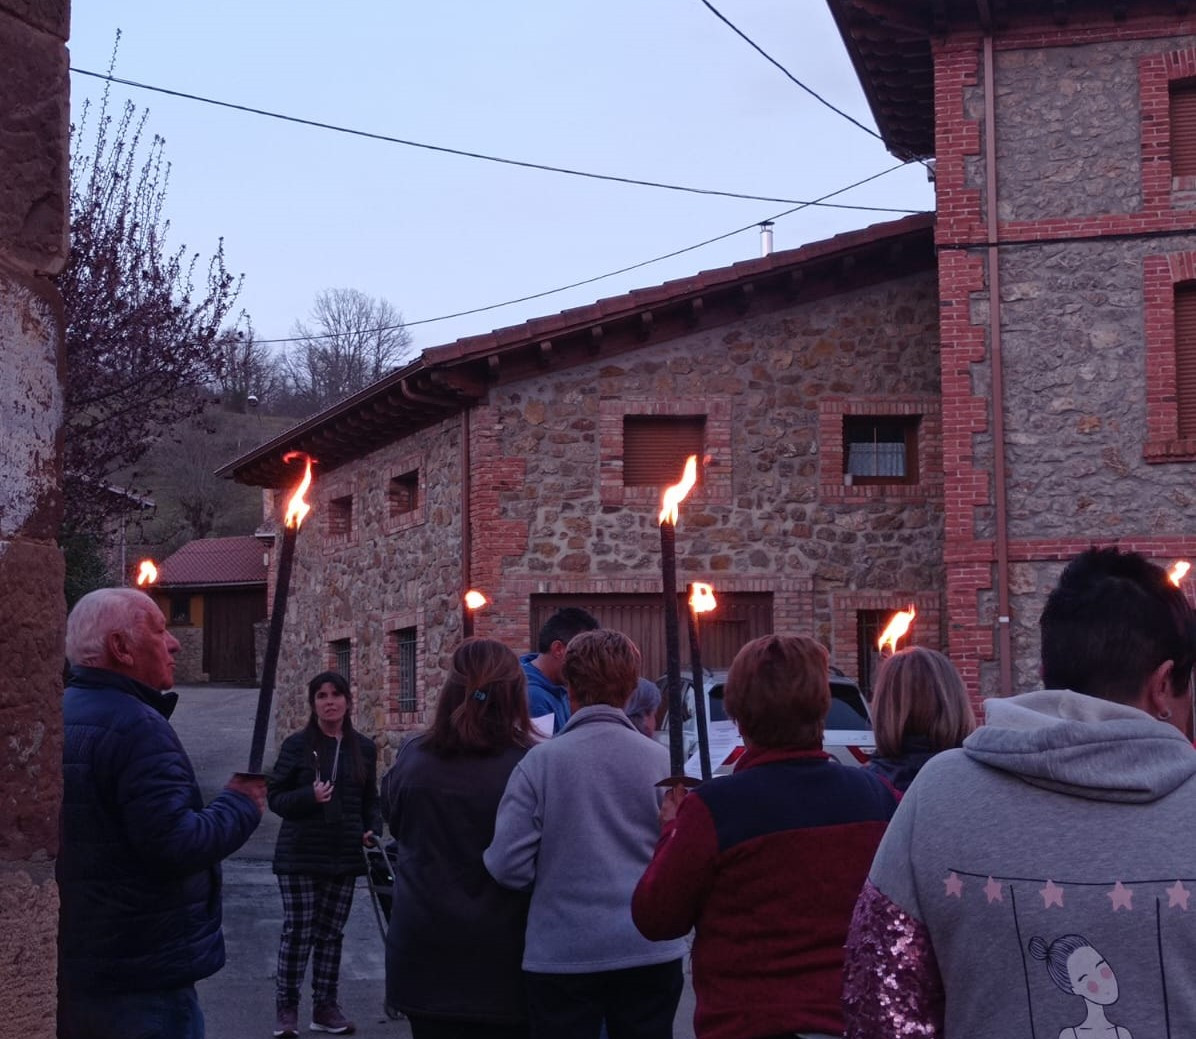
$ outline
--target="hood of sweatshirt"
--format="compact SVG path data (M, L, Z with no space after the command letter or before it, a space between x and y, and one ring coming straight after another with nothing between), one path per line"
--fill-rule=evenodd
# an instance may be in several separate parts
M1065 690L1043 690L1006 698L990 698L985 702L986 724L969 736L963 746L965 753L981 763L1015 775L1033 785L1092 800L1147 804L1164 796L1196 774L1196 751L1180 730L1136 708Z

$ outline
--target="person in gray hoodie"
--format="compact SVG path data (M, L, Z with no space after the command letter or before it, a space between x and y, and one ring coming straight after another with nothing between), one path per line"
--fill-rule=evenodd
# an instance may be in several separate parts
M1165 571L1136 553L1091 548L1068 564L1040 619L1043 690L986 702L986 725L926 765L890 823L855 911L847 948L844 995L847 1039L1034 1036L1040 1039L1139 1039L1196 1035L1196 899L1196 755L1191 742L1193 665L1196 661L1196 614Z
M684 939L655 942L642 937L631 918L631 898L636 885L652 858L659 833L658 815L662 794L655 784L670 775L669 751L653 740L645 739L622 711L639 678L640 653L628 636L608 629L577 634L568 644L562 671L576 708L561 733L532 748L514 768L498 808L493 840L482 856L486 867L499 885L531 893L523 966L533 1036L539 1039L598 1039L604 1019L611 1039L669 1039L683 984L681 959L685 951Z

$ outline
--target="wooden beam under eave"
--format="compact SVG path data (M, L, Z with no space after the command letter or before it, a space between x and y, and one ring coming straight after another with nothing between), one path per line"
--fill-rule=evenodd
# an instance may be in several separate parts
M746 282L740 288L737 294L736 305L736 310L741 314L746 314L753 304L755 297L755 287L754 283Z
M654 326L654 318L651 310L641 311L637 332L639 339L644 340L648 339L652 333Z
M428 373L431 383L446 393L453 395L458 404L462 398L471 401L478 400L486 394L486 387L484 381L473 374L473 370L458 367L449 370L433 369Z
M543 340L538 343L536 350L536 363L541 369L545 369L549 367L552 361L553 355L553 345L551 340Z
M587 347L589 353L596 354L601 350L604 336L604 328L600 323L590 327L590 338Z
M689 313L687 319L687 323L691 326L696 326L701 320L704 315L705 307L703 298L699 296L693 298L690 302Z

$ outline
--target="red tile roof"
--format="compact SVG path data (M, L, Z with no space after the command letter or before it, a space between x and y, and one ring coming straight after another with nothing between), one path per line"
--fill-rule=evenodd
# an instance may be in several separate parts
M160 567L158 587L186 585L190 586L264 584L267 578L267 569L264 561L265 550L261 542L251 535L197 540L188 543L164 560Z

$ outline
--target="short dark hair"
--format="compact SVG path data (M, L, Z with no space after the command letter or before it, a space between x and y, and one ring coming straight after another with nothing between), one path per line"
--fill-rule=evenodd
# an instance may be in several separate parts
M817 748L821 746L825 719L830 707L829 653L821 644L810 637L772 634L758 638L741 648L731 664L724 687L724 704L727 715L738 724L740 732L754 744L769 747Z
M566 607L558 609L544 624L538 633L537 652L546 654L555 642L559 641L567 645L573 637L583 632L599 629L602 625L587 611L578 607Z
M1168 659L1173 662L1172 685L1177 695L1187 689L1196 659L1196 617L1183 592L1171 581L1166 571L1136 552L1123 552L1116 548L1090 548L1067 564L1040 617L1042 679L1047 688L1062 688L1121 703L1133 702L1149 675Z

